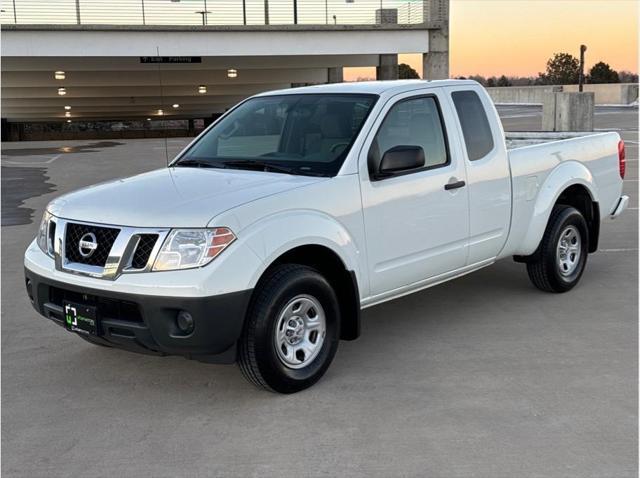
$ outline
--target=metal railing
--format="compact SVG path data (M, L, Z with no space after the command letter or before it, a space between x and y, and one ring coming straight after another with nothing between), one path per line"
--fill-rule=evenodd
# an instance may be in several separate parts
M393 24L407 25L424 23L424 0L114 0L110 1L96 0L1 0L0 23L4 25L12 24L25 25L50 24L59 25L169 25L173 26L186 25L238 26L247 25L358 25Z

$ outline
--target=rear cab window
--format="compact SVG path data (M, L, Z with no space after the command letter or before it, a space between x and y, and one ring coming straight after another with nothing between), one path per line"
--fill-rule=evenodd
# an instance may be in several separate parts
M476 92L471 90L457 91L451 93L452 97L460 123L466 147L468 158L471 162L482 159L493 150L494 146L493 134L487 117L485 109L480 98Z

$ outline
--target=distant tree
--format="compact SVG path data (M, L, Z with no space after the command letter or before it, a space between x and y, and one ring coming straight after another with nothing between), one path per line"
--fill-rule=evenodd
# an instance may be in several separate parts
M398 65L398 75L399 79L419 79L420 77L416 70L407 64L402 63Z
M621 83L638 83L639 79L639 77L637 73L633 73L629 71L624 70L619 72L619 78Z
M468 78L481 84L482 85L486 85L487 80L486 79L486 78L480 75L470 75Z
M459 76L457 77L456 78L456 79L460 80L464 80L468 79L464 76Z
M487 87L494 87L497 85L497 81L495 77L491 77L487 79L486 84Z
M618 73L610 67L610 65L601 61L597 63L593 66L589 72L589 82L598 84L605 83L619 83L620 79Z
M504 75L503 75L498 79L497 84L497 86L504 87L508 87L512 86L512 84L510 80Z
M547 64L546 73L539 73L539 79L542 84L552 84L556 85L575 84L579 82L579 60L573 56L567 53L556 53L553 57L548 60Z

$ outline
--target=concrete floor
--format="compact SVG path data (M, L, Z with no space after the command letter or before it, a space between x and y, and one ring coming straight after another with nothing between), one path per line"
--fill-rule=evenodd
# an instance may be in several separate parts
M596 127L618 129L627 141L627 178L624 189L632 197L630 210L619 220L604 224L600 252L591 256L581 284L567 295L545 294L530 286L524 267L507 260L467 277L364 311L362 337L354 342L343 342L325 378L310 390L288 397L258 391L244 381L236 367L207 365L173 357L155 358L92 346L35 314L23 288L22 254L34 235L43 208L53 196L87 185L164 166L164 143L159 140L134 140L111 142L11 143L2 144L2 475L8 477L128 476L143 477L251 476L460 477L635 477L638 470L637 411L638 369L638 162L637 109L597 110ZM539 108L500 108L507 130L540 129ZM169 154L174 154L186 141L169 139Z

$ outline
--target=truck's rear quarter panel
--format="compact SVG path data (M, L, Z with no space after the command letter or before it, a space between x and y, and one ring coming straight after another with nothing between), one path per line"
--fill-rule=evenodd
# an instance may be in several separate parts
M617 133L603 133L514 149L509 151L509 157L512 179L513 203L512 216L509 239L499 257L504 257L512 255L528 255L534 252L542 236L552 209L561 193L572 185L580 184L588 190L593 200L599 204L601 219L607 218L615 208L622 191L622 180L619 173L618 148L620 137Z

